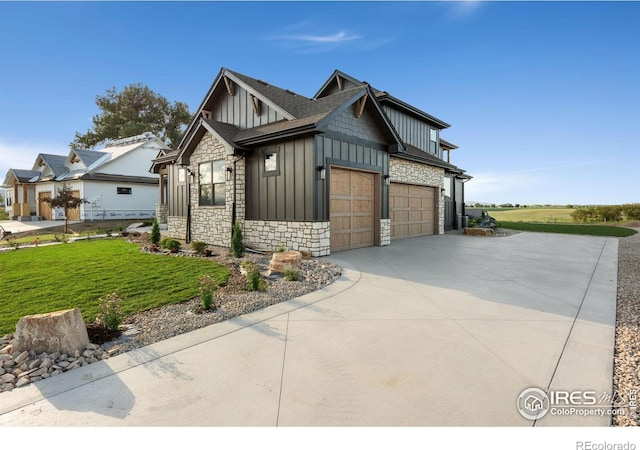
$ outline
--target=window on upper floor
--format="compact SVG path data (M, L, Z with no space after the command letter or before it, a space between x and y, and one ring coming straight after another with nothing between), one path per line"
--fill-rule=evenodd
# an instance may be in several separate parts
M225 164L224 160L218 160L199 164L199 206L225 206Z
M430 129L429 140L429 153L433 155L438 156L437 143L437 130L435 129Z

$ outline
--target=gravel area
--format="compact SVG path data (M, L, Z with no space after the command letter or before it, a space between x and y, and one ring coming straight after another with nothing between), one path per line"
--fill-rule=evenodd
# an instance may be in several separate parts
M619 239L618 277L616 336L615 342L613 387L614 397L614 408L623 410L623 414L613 416L612 422L613 426L640 426L640 411L638 403L640 399L640 273L640 228L635 228L639 233L629 237Z
M168 305L128 316L124 319L122 327L125 329L120 338L100 345L102 349L114 355L147 345L187 332L241 315L315 291L335 281L341 274L340 267L322 260L315 259L303 260L300 271L300 281L289 281L277 272L265 277L267 288L264 292L246 290L247 278L240 271L241 262L252 259L266 276L271 256L247 253L240 259L233 258L227 248L214 248L215 257L209 258L225 265L231 269L231 275L226 285L218 288L215 293L217 307L215 311L203 310L200 306L199 297L177 304Z

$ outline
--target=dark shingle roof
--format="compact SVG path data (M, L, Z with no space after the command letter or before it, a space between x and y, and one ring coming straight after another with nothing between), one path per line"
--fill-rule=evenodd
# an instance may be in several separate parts
M435 156L423 151L416 147L405 143L405 152L393 155L420 162L427 163L434 166L439 167L453 171L462 171L459 168Z
M64 164L67 157L62 155L44 154L37 155L47 164L52 171L55 176L58 176L68 171L68 170Z
M295 93L289 90L283 89L269 84L264 81L260 80L226 69L224 70L233 75L259 93L292 115L296 116L295 111L299 104L309 101L310 99Z
M101 158L106 154L105 152L88 150L83 150L75 149L74 152L83 162L87 167L91 166L93 164Z

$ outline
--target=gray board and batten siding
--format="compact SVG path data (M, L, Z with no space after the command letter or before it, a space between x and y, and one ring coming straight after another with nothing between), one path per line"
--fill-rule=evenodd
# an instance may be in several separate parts
M167 180L168 184L167 190L170 193L168 197L168 215L183 217L187 216L188 195L187 191L188 187L187 183L188 179L185 169L173 164L167 166L168 174ZM183 171L184 177L180 180L179 173L180 169Z
M314 168L315 153L314 148L314 138L310 136L305 138L288 140L257 148L249 153L246 158L246 189L245 193L246 209L246 220L316 221L314 195L316 178L320 176ZM273 175L264 172L264 155L275 151L277 155L278 172Z
M276 144L260 147L248 154L246 160L246 218L250 220L313 221L329 221L329 196L330 170L332 166L372 172L382 175L388 173L389 163L389 156L385 145L370 143L366 145L344 141L336 136L318 135L299 139L283 141ZM278 155L279 172L270 176L264 172L264 155L275 151ZM388 218L387 186L382 183L380 197L382 201L381 208L382 218ZM325 180L321 179L319 167L325 167Z
M430 135L430 130L435 130L437 137L434 156L442 157L440 148L438 128L428 125L422 120L400 111L388 105L383 105L382 107L400 136L405 143L416 147L428 153L429 153Z
M246 90L236 85L233 97L223 90L214 94L213 99L215 105L211 112L213 120L226 123L232 124L241 129L248 129L286 119L282 114L264 102L259 102L260 106L260 115L255 114L251 96Z

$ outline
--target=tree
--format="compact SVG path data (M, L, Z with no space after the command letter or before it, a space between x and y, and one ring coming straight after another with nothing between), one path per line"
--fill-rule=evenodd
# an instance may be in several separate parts
M84 134L76 132L74 140L70 144L71 148L89 149L101 144L108 140L137 135L150 131L163 140L167 145L176 147L183 134L183 126L187 125L191 118L191 114L186 103L176 101L171 104L166 98L154 92L146 86L139 83L127 86L120 92L113 88L107 90L104 96L96 95L96 103L101 112L92 118L93 127Z
M58 195L53 198L44 198L43 201L49 204L53 208L63 208L65 215L65 224L64 233L68 233L68 211L79 208L82 204L90 202L84 198L75 197L71 187L69 184L65 183L62 188L58 189Z

